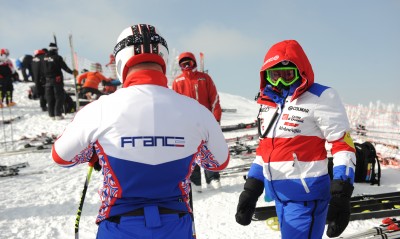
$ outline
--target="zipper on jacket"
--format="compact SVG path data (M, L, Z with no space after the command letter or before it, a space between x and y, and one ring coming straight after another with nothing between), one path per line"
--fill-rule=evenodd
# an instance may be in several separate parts
M277 200L281 202L283 201L278 197L275 188L273 184L273 180L271 170L271 158L272 152L274 149L274 143L276 127L278 123L281 113L282 115L283 109L278 105L277 104L277 109L273 118L275 122L270 123L269 128L271 125L271 129L273 126L273 133L271 145L272 147L271 153L268 157L268 170L270 177L272 190L273 190ZM267 134L265 134L265 137L267 137ZM280 109L280 113L279 111Z
M303 174L302 169L296 154L294 152L293 154L293 158L294 162L293 163L293 167L297 168L299 171L300 180L306 192L306 193L310 193L310 191L305 181Z

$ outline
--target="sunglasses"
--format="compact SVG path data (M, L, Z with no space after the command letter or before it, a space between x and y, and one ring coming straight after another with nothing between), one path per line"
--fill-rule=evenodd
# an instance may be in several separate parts
M280 83L284 85L285 86L289 86L293 84L299 77L298 69L295 67L281 67L277 68L272 68L265 71L265 77L267 81L271 83L271 85L276 86Z

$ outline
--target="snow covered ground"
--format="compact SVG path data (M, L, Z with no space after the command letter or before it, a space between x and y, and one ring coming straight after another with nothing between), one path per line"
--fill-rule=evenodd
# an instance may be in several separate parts
M69 169L61 168L55 165L50 157L49 151L11 155L6 156L1 154L6 150L11 150L11 144L4 145L5 137L9 142L13 137L14 143L14 148L20 148L24 146L16 140L23 136L32 137L44 133L48 135L59 135L67 123L74 117L70 114L62 121L52 121L45 112L41 112L38 101L27 99L28 83L16 83L15 87L14 98L18 104L11 109L7 108L1 109L1 117L8 119L11 113L13 117L21 115L21 119L16 120L11 124L4 125L0 123L0 165L9 165L21 162L29 162L29 167L20 170L21 174L27 175L0 178L0 238L9 239L22 238L26 239L51 238L74 238L74 226L76 214L87 171L87 165L81 165ZM235 222L235 213L239 195L242 190L244 182L243 176L245 173L222 177L222 188L217 190L204 188L203 193L194 193L194 202L195 222L197 233L199 239L250 238L280 238L279 232L273 231L266 226L264 222L253 222L248 226L244 227ZM99 198L97 191L101 184L101 173L93 172L86 198L80 222L80 238L95 238L97 228L95 220L99 206ZM254 122L258 112L258 107L255 102L241 97L228 94L220 93L222 108L237 108L237 113L224 113L222 119L222 125L244 122ZM354 194L400 191L400 178L399 169L383 167L382 172L381 186L371 186L367 184L355 184ZM351 221L343 235L348 235L380 224L380 218L366 221ZM251 162L251 159L244 160L232 158L229 167ZM256 128L245 132L239 132L234 134L256 133ZM270 205L265 203L261 197L257 206ZM235 133L226 133L228 138Z

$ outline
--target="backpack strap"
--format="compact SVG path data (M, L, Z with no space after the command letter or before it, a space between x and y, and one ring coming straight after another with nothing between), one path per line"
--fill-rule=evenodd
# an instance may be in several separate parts
M371 178L371 185L378 184L379 187L380 185L381 171L380 162L377 156L375 147L374 146L372 143L367 141L363 143L368 147L369 151L373 153L373 156L378 168L378 172L376 174L375 171L375 163L372 168L372 172L373 178Z
M375 156L376 162L378 166L377 181L378 186L380 186L381 171L380 162L377 156Z
M267 127L263 134L261 131L261 120L260 115L262 108L262 106L260 106L259 114L258 115L257 120L258 132L259 136L261 139L266 137L269 132L277 119L279 115L278 110L279 112L279 108L277 107L275 112Z

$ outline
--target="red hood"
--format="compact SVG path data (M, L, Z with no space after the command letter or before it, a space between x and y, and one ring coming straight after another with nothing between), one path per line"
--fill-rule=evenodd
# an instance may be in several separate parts
M312 67L305 53L300 45L297 41L293 40L287 40L277 43L271 47L265 56L263 64L260 71L260 88L261 94L266 86L266 81L264 78L264 71L283 61L290 61L296 65L302 78L302 83L295 91L292 97L292 100L296 99L300 95L310 87L314 82L314 75Z
M178 63L181 59L185 58L189 58L193 60L196 64L197 65L196 59L193 53L189 52L184 52L180 54L178 58Z
M180 54L178 58L178 63L184 58L188 58L192 59L195 63L195 67L193 69L187 70L183 70L186 71L195 71L197 68L197 62L195 57L193 53L189 52L184 52Z

